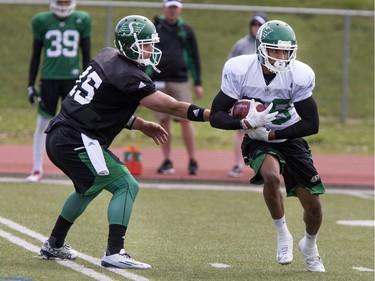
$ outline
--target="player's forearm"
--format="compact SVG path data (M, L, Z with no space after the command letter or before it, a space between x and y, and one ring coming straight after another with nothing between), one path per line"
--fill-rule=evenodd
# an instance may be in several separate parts
M300 121L284 129L275 131L271 131L269 136L269 140L276 139L290 139L312 135L318 133L319 129L319 124L318 122L314 122L314 120L300 120Z

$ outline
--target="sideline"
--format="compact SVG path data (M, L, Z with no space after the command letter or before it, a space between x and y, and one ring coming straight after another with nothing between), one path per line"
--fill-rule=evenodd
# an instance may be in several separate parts
M86 268L78 263L68 260L54 260L58 263L62 265L70 268L78 272L93 278L100 281L116 281L116 280L95 271L91 269ZM28 228L10 220L0 216L0 223L10 228L28 236L37 240L43 243L47 238L41 234L34 231ZM0 229L0 236L6 239L12 243L25 249L38 254L40 250L40 246L36 246L18 237L11 234ZM149 279L139 275L129 272L124 269L112 268L104 268L130 280L137 281L149 281ZM80 252L78 252L80 258L102 268L100 259L95 258Z
M170 189L191 190L200 190L223 191L242 191L262 193L262 187L253 185L230 184L226 183L220 184L214 184L206 183L208 184L187 183L165 182L159 182L155 183L139 181L138 182L141 188L149 188L166 190ZM326 189L326 194L332 194L347 195L357 197L363 199L370 199L374 200L374 189L356 187L354 188L343 187L345 188L336 187ZM61 179L57 178L53 179L49 179L47 178L36 184L45 184L68 185L72 186L72 182L68 179ZM0 177L0 183L18 183L35 184L26 182L24 178L14 177ZM285 188L281 187L282 190L285 194Z

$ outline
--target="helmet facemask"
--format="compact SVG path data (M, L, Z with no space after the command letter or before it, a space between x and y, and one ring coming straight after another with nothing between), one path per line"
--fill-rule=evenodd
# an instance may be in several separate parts
M76 1L74 0L50 0L50 9L53 14L60 18L66 18L70 16L74 11L76 7ZM61 2L68 2L71 4L67 5L62 5Z
M284 22L278 20L274 20L266 23L259 28L256 38L256 52L258 55L258 60L272 72L275 73L290 71L296 58L298 48L296 39L295 34L293 30L289 25ZM272 57L272 50L280 50L288 52L287 58L283 59Z
M160 40L157 33L152 34L150 39L139 40L136 33L134 33L134 39L135 39L134 43L130 46L130 50L136 54L138 54L138 58L134 59L133 60L143 66L151 65L155 66L159 64L161 58L161 54L162 54L161 50L155 47L155 43L158 43ZM144 45L151 45L151 51L148 51L146 46Z
M279 40L278 44L273 44L261 43L258 47L258 55L262 58L261 62L272 72L277 73L290 71L296 58L297 52L297 45L292 45L290 41L284 42L286 41ZM269 49L284 50L288 51L288 59L281 59L272 57L269 53ZM271 61L269 61L272 60L272 64Z

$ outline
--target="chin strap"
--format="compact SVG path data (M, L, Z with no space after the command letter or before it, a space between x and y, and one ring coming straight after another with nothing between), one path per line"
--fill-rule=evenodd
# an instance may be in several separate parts
M160 73L161 72L155 65L151 64L152 67L155 72Z

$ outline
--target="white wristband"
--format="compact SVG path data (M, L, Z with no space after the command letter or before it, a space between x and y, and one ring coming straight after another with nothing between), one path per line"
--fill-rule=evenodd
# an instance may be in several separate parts
M241 119L240 124L241 122L241 126L243 130L247 130L251 128L247 128L249 127L246 125L245 119Z
M136 116L132 115L128 121L125 126L125 128L131 130L133 125L136 118Z

